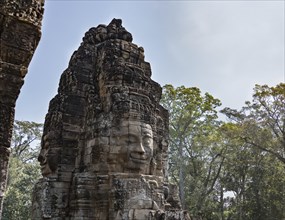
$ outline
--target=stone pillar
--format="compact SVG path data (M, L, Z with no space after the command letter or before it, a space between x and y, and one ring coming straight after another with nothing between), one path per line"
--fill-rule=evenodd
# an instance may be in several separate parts
M0 218L1 220L3 198L5 192L7 177L8 164L10 152L10 145L14 119L15 104L21 88L24 82L24 78L27 72L27 69L41 36L41 23L43 12L43 8L44 0L1 0L0 3Z

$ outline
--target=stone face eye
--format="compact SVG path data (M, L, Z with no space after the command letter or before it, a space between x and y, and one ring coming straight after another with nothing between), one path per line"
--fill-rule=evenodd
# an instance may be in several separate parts
M148 146L150 146L152 142L152 138L150 136L147 136L143 137L143 145Z

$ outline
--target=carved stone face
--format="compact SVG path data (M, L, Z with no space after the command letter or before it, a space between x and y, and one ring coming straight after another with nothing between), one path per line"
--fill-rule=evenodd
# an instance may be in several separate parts
M51 142L52 140L54 135L51 132L44 136L42 143L42 147L40 153L38 157L38 161L40 162L41 170L43 176L46 176L52 173L57 169L58 159L58 155L59 149L57 148L51 148L50 140Z
M115 148L117 153L117 161L121 167L121 171L126 172L139 172L143 174L149 174L150 162L153 156L153 134L151 126L147 124L141 122L133 121L124 121L119 128L113 129L112 140L114 144L111 148Z

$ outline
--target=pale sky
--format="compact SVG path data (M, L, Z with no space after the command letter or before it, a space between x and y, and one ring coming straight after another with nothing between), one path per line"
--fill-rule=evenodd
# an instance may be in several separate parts
M71 55L79 46L85 33L89 28L108 23L114 18L122 18L124 27L133 35L133 43L143 47L145 51L145 58L152 66L152 78L161 85L170 84L175 86L198 87L203 93L208 92L222 101L222 107L241 108L246 100L251 100L254 84L266 84L273 86L284 81L284 13L285 9L284 0L276 1L270 0L266 1L234 1L230 0L216 1L97 1L72 1L46 0L41 41L35 53L16 105L16 119L43 122L48 109L49 101L56 95L60 76L67 67Z

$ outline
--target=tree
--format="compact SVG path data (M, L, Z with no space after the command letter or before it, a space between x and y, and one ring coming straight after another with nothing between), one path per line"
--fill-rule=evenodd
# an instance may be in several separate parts
M170 137L169 152L170 162L169 166L170 180L176 182L180 188L180 197L184 208L188 209L195 219L212 220L270 220L283 219L285 215L284 205L285 201L285 171L284 166L285 144L285 108L284 99L285 84L281 84L275 87L261 86L256 85L252 102L246 102L246 106L239 111L227 108L222 111L229 117L230 122L221 122L217 120L216 108L220 105L219 101L207 93L203 96L198 88L174 87L170 85L164 86L163 90L162 105L170 111ZM228 197L229 192L232 196Z
M226 201L225 202L227 215L230 219L241 220L264 220L283 219L285 215L282 204L285 202L284 195L285 171L282 163L274 158L270 153L262 151L261 150L250 145L241 140L235 139L229 139L228 152L225 159L220 182L222 182L225 191L234 193L234 196Z
M39 165L36 158L38 154L39 148L39 142L41 137L42 129L42 124L26 121L17 121L17 119L14 123L14 128L12 138L11 153L9 167L7 190L4 198L3 211L3 220L14 219L31 219L30 210L31 212L31 194L34 186L36 182L40 177L40 170Z
M169 110L170 116L170 125L169 129L170 133L169 156L169 171L171 180L177 182L180 189L179 194L183 208L189 207L191 213L198 216L206 210L205 207L209 202L215 187L224 160L223 153L225 149L219 138L219 130L220 122L216 119L218 118L216 108L221 105L220 101L207 93L203 96L198 88L186 88L183 86L175 88L171 85L165 85L163 88L163 94L161 103L165 108Z
M228 108L223 109L222 112L227 115L230 120L224 127L229 142L232 146L230 156L225 162L225 169L227 174L224 179L227 189L236 193L229 208L231 210L233 219L241 220L265 220L282 219L285 217L284 202L284 196L285 170L284 171L285 155L285 84L282 83L274 87L255 85L252 102L246 102L244 107L240 111Z
M285 83L281 83L274 87L270 87L266 85L256 85L254 89L253 100L252 102L246 102L246 105L239 111L228 108L223 109L222 111L230 120L238 125L242 129L239 129L240 132L236 133L234 138L240 138L250 145L271 154L283 163L285 163L285 92Z
M37 159L39 152L39 147L38 145L41 137L43 125L39 123L27 121L21 121L15 120L14 125L13 133L12 135L11 148L12 152L11 153L13 158L17 158L23 162L24 164L30 162L35 162L35 159Z

